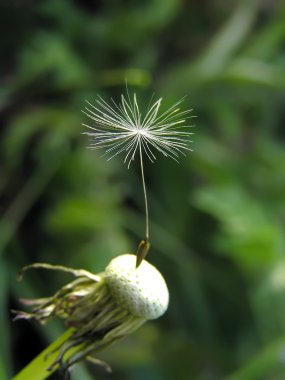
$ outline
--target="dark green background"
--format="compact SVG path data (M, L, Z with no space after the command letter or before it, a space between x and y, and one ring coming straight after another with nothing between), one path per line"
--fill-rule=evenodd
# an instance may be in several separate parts
M87 120L81 112L85 100L94 101L96 95L118 99L127 79L130 92L136 92L142 106L146 106L152 94L164 97L165 108L186 95L185 108L194 108L195 121L194 151L178 164L161 156L155 164L146 163L146 175L149 197L152 248L148 258L164 273L170 292L170 308L165 316L142 327L137 333L98 356L112 364L112 378L97 372L92 367L78 366L73 373L73 380L107 379L132 380L254 380L281 380L285 378L285 146L285 1L190 0L114 1L45 0L2 0L0 8L0 145L0 187L1 205L0 238L0 378L5 380L25 365L64 329L60 322L41 327L25 321L11 322L10 308L20 308L19 297L46 297L71 278L38 270L29 273L21 284L16 282L16 273L24 265L37 261L83 268L96 273L102 271L112 257L135 250L144 230L143 200L138 162L127 171L121 156L107 163L98 153L86 149L87 142L81 123Z

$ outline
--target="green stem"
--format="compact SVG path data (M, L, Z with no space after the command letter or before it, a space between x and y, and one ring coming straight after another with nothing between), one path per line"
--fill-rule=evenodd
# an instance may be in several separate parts
M59 347L66 341L70 338L74 331L73 329L69 329L59 337L56 341L51 344L34 359L16 375L12 380L43 380L49 377L54 371L58 369L58 366L56 366L51 370L47 370L56 360L58 356L59 352ZM68 354L68 356L73 354L75 349L70 351Z

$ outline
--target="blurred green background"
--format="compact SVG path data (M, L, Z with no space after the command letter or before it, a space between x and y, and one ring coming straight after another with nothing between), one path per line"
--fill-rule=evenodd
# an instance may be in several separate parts
M148 259L160 268L168 283L171 297L169 312L159 320L147 324L135 334L97 356L111 363L114 372L111 377L84 365L77 366L73 373L73 380L109 379L122 380L219 380L285 380L285 131L285 2L281 0L240 1L236 0L150 0L146 1L12 0L0 3L0 20L1 81L0 90L0 155L1 159L0 186L1 205L0 238L0 379L7 380L63 331L63 324L55 322L43 327L24 321L13 323L10 309L21 307L17 299L47 296L71 279L67 276L32 270L21 284L16 281L17 271L23 266L37 261L83 268L96 273L102 271L112 257L134 251L144 232L144 209L139 168L135 163L128 171L121 156L107 163L98 153L86 149L87 142L81 123L87 120L81 112L85 100L94 101L96 94L117 99L124 90L126 78L130 92L136 92L143 107L152 95L163 96L166 107L186 95L184 108L194 108L195 120L194 152L181 160L179 165L161 156L155 165L145 162L150 207L152 248Z

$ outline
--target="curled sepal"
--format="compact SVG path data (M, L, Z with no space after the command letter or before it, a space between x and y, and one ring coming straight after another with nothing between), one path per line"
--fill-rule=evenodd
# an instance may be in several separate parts
M110 373L112 372L112 369L109 364L104 361L98 359L87 355L86 360L96 367L100 368L101 369L105 372Z
M32 269L43 269L59 271L71 274L77 278L61 288L52 296L33 300L25 299L20 300L24 305L33 306L32 311L28 313L22 311L12 310L12 313L16 314L14 320L23 319L34 319L43 324L47 323L52 317L57 316L64 319L71 313L72 308L76 307L76 302L83 298L90 287L95 284L99 283L101 279L100 275L95 275L83 269L75 269L57 265L52 265L44 263L36 263L23 267L18 274L18 280L21 281L26 271Z
M45 269L50 270L59 271L67 273L72 274L76 277L86 277L94 281L100 281L100 277L89 272L83 269L74 269L59 265L53 265L46 263L34 263L23 267L18 273L17 277L18 281L21 281L26 271L32 269Z

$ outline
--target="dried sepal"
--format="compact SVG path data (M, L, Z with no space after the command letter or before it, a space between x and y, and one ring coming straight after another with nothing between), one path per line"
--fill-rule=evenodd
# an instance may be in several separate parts
M34 263L23 267L18 273L17 277L18 281L21 281L26 271L32 269L45 269L50 270L59 271L72 274L76 277L86 277L94 281L100 281L100 279L99 275L95 275L83 269L74 269L59 265L54 265L46 263Z

